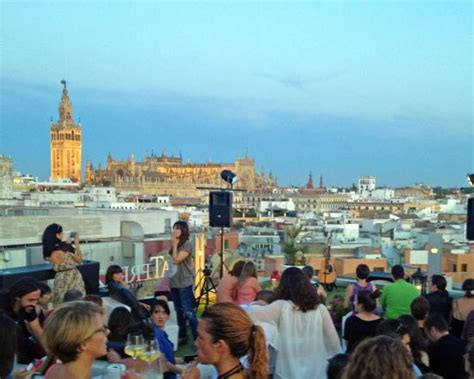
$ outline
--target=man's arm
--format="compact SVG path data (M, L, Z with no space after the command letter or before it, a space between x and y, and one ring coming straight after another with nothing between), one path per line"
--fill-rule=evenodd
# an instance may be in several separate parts
M25 320L25 323L28 330L35 338L40 344L46 352L46 350L45 345L43 337L43 330L39 322L39 319L36 317L35 319L29 322Z
M353 285L351 284L346 287L346 288L344 300L344 307L347 308L349 307L350 303L350 298L352 294L352 291Z

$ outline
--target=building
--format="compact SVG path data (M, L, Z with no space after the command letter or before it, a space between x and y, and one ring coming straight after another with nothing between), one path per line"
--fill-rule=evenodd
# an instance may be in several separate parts
M358 179L358 192L361 193L365 191L372 191L376 189L376 177L374 176L360 176Z
M150 195L168 195L180 197L207 197L208 190L202 191L196 187L208 187L219 188L227 185L221 178L220 173L224 170L230 170L237 174L239 179L236 185L236 189L245 189L249 191L268 189L274 188L277 184L270 173L268 178L261 173L256 175L255 161L248 156L238 159L231 163L203 163L183 162L182 157L169 156L163 153L159 156L154 154L145 156L143 161L136 160L133 154L126 160L115 160L109 153L106 169L96 168L90 163L86 163L86 184L91 185L95 184L104 185L111 185L117 188L117 192L137 192Z
M13 183L12 160L4 156L0 154L0 198L12 198Z
M50 129L50 158L51 164L50 177L52 181L60 179L69 179L74 182L81 182L82 146L82 132L80 124L74 123L73 116L73 107L68 94L65 79L61 83L64 85L62 97L58 109L59 119L56 123L52 122Z
M427 199L433 199L435 196L434 192L432 188L422 184L416 184L415 186L399 188L395 188L395 194L394 194L396 198L406 198Z
M296 211L300 213L313 212L313 213L334 212L347 207L348 203L348 198L347 194L331 193L323 193L317 194L310 195L292 195L291 197L295 205Z

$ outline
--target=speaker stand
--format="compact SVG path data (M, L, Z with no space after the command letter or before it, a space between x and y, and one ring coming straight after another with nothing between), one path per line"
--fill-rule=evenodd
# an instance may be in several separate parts
M217 288L211 276L206 274L205 274L201 278L197 286L199 289L199 296L195 300L195 308L198 309L203 299L205 300L204 309L208 308L210 301L210 294L213 293L217 297ZM217 298L216 300L217 303Z

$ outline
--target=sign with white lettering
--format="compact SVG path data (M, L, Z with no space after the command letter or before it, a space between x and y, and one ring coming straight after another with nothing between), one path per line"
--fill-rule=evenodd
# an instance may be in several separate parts
M145 264L130 266L126 266L122 267L124 275L124 279L126 283L134 282L132 283L140 282L162 278L169 269L167 260L166 260L165 256L154 256L150 258L150 262Z

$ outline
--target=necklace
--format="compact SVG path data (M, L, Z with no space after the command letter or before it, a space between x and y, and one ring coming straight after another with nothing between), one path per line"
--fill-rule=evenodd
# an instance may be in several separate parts
M243 369L243 368L240 362L237 365L226 372L218 376L218 379L227 379L231 377L233 375L237 373L240 373Z

